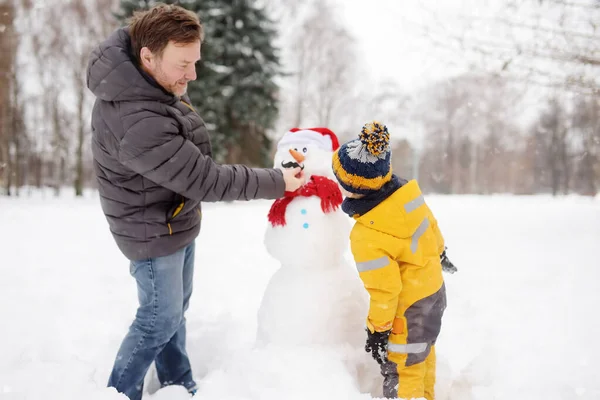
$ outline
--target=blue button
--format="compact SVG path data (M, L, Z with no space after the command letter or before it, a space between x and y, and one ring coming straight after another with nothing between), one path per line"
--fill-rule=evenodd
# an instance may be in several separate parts
M307 210L306 209L302 209L301 212L301 214L305 215L306 213L307 215Z
M303 226L303 228L307 229L309 226L309 224L308 223L304 223Z

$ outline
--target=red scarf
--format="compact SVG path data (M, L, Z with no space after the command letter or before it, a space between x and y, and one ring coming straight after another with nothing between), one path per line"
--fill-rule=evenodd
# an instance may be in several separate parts
M337 184L329 178L322 176L312 176L309 182L294 192L285 192L284 197L276 200L272 205L268 215L268 219L272 226L286 226L285 213L288 205L298 196L307 197L316 196L321 199L321 208L324 213L334 212L340 206L343 200L341 192Z

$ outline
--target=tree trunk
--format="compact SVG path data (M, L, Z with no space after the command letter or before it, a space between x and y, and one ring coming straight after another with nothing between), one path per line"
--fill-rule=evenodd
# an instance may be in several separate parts
M560 172L558 156L558 134L556 126L551 133L552 137L549 152L549 161L551 173L551 181L552 195L555 196L557 195L560 189Z
M478 144L473 140L471 143L471 161L469 173L470 179L470 191L472 194L479 193L480 189L478 183L478 173L480 164L478 148Z
M568 150L567 137L567 129L562 127L559 129L561 129L559 137L560 141L560 161L562 172L562 182L563 194L568 194L570 190L570 182L571 174Z
M14 171L14 164L12 158L13 158L10 152L8 153L6 161L7 171L5 179L6 183L5 190L7 196L11 196L12 194L13 179ZM10 141L8 145L10 149Z
M455 194L455 189L454 185L455 181L455 163L454 140L454 136L450 125L450 121L447 127L447 139L446 143L445 154L441 155L446 158L446 166L444 172L446 176L446 192L451 194Z
M77 131L78 135L77 139L76 164L75 192L76 196L82 196L83 194L84 177L83 158L83 148L85 137L84 107L85 95L83 81L79 80L78 85L77 110ZM76 78L79 78L78 74Z
M61 133L61 129L60 114L58 106L58 99L54 100L52 106L52 118L53 140L53 158L52 156L53 172L52 177L54 188L54 192L56 197L60 196L61 185L65 182L62 179L62 161L63 141Z
M13 99L14 105L12 110L11 139L14 151L12 157L11 179L8 181L13 184L15 192L15 196L19 197L20 175L20 156L21 152L20 143L21 140L19 136L23 133L20 128L20 108L17 106L18 102L17 98L18 94L15 86L14 95Z
M293 126L297 127L301 126L303 117L304 97L305 90L304 86L305 66L305 59L304 44L300 44L300 51L298 56L298 60L297 67L298 65L297 78L297 95L295 115L294 125Z
M9 154L8 149L8 145L6 142L4 137L0 136L0 182L3 186L5 195L10 196L10 181L9 183L10 169L8 156ZM0 126L5 122L4 116L0 116ZM6 131L4 129L0 134L2 134Z
M582 194L588 196L595 196L597 192L596 183L596 177L594 171L594 157L589 151L585 151L585 152L581 161L581 175L580 177L582 181ZM590 143L585 147L589 148Z
M35 184L36 188L40 189L42 188L42 184L43 176L42 178L43 166L43 160L42 155L43 154L39 153L35 155L35 162L34 166L35 170Z
M12 114L14 107L11 100L11 88L15 86L13 81L14 73L14 66L16 50L16 33L14 25L15 8L12 0L8 1L0 1L0 26L2 29L0 32L0 182L4 187L6 195L11 195L11 182L13 174L13 163L11 159L10 149L12 122Z

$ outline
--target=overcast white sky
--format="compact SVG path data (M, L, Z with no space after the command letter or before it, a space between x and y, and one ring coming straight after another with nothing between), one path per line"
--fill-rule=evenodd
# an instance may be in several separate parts
M361 50L361 55L375 76L394 78L404 88L408 90L427 84L434 80L464 71L469 65L463 54L452 53L426 39L422 32L423 26L430 26L439 33L442 23L454 32L460 31L463 24L458 17L469 15L480 16L493 14L495 8L503 6L498 0L445 0L441 2L412 0L336 0L338 13L355 37Z

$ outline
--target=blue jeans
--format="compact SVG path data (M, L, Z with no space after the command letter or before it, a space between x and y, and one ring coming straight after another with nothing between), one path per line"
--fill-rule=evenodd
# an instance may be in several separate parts
M109 380L108 385L133 400L140 400L142 396L144 378L149 368L154 360L161 386L174 385L182 385L191 391L196 385L192 376L190 361L185 348L186 340L186 322L184 314L188 307L193 287L194 253L196 244L192 243L185 248L171 255L132 262L130 266L130 272L137 282L139 305L135 318L119 349Z

